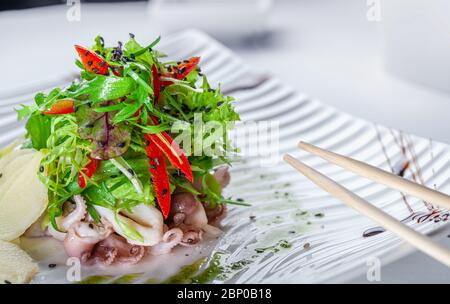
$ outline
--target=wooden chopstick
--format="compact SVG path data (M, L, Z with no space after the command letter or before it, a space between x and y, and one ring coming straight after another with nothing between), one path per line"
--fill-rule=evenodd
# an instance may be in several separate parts
M326 150L305 142L301 142L297 145L302 149L326 160L343 168L351 171L359 175L384 185L419 198L443 208L450 210L450 196L412 181L360 161Z
M354 193L324 175L301 162L289 155L284 155L283 159L292 166L303 174L318 186L332 195L344 202L348 205L376 222L387 230L392 232L402 238L409 243L430 256L450 267L450 251L444 247L434 242L428 237L419 233L408 226L402 223L393 217L372 205Z

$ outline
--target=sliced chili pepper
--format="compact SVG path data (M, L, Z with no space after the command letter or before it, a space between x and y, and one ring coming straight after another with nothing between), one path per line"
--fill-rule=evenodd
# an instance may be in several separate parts
M153 64L151 69L152 69L153 87L154 94L155 98L155 102L158 103L160 95L161 85L160 79L155 65Z
M170 188L169 178L164 159L164 156L160 149L152 142L148 142L150 143L146 147L146 152L149 159L149 169L152 179L152 183L154 187L156 194L157 200L162 212L165 219L167 218L170 212L171 205Z
M169 67L167 70L168 73L163 75L165 76L181 80L194 70L200 61L200 57L193 57L188 60L179 63L177 67ZM167 86L172 84L172 81L162 81L161 84L163 86Z
M78 175L78 183L80 187L82 189L86 187L86 180L85 175L87 178L91 178L94 175L97 170L98 164L99 164L99 160L91 158L90 157L90 161L86 166L86 167L82 169L80 173Z
M75 48L80 57L83 64L87 71L92 72L92 73L104 75L108 73L109 64L101 57L97 54L81 46L75 44Z
M145 134L145 139L155 144L164 154L168 159L173 166L181 171L186 179L193 183L193 175L191 167L189 162L183 151L178 144L167 132L162 131L162 132L155 134ZM159 123L155 117L150 117L155 125Z
M45 114L65 114L74 113L74 101L69 99L62 99L64 100L59 100L54 103L50 108L50 109L41 113Z
M183 79L184 78L196 68L200 61L200 57L193 57L188 60L181 62L178 66L178 76L175 78L179 79Z

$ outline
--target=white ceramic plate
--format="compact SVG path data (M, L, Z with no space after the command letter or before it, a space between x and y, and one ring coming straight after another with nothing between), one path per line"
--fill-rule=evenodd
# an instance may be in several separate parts
M227 194L250 202L252 207L231 207L228 216L223 222L225 235L217 241L211 241L194 250L180 249L167 256L148 259L141 264L126 268L116 267L105 269L82 269L82 277L107 273L113 277L131 273L145 273L129 280L139 283L151 279L161 280L175 273L179 268L213 252L222 252L217 258L223 273L213 282L260 283L290 283L339 282L364 272L379 259L383 264L405 255L412 249L388 231L368 237L362 235L376 225L320 190L280 160L275 166L261 166L261 157L246 157L232 168L232 183L226 190ZM349 116L295 91L274 78L261 77L223 46L202 33L195 31L186 31L163 39L159 48L175 59L198 55L202 57L201 66L212 84L220 82L223 90L236 97L236 107L243 121L274 121L280 124L279 158L286 152L291 153L399 219L407 218L413 210L415 217L405 222L424 233L436 232L443 227L449 215L430 208L429 204L361 178L312 156L306 155L295 148L300 139L397 173L401 171L404 164L408 164L403 176L445 192L450 193L450 151L448 145L407 134ZM33 282L67 282L68 265L60 244L51 240L22 240L34 258L40 261L41 272ZM34 90L12 91L0 97L0 147L24 133L23 126L17 122L12 107L20 103L31 103ZM56 263L57 267L49 268L48 263Z

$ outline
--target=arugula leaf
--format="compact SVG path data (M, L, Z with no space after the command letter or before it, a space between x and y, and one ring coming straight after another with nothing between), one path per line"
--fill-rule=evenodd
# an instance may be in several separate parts
M95 112L102 113L108 112L115 111L123 109L123 108L127 106L123 103L115 103L117 104L112 104L114 105L100 107L93 109Z
M235 205L243 206L248 207L253 206L249 203L243 202L241 201L228 199L224 199L223 201L222 199L222 203L230 204Z
M62 215L62 207L65 201L60 200L56 200L55 196L53 193L49 193L49 200L47 210L50 217L50 221L54 229L58 230L59 232L59 228L58 225L56 221L56 218Z
M41 114L37 114L30 117L26 124L27 136L31 139L32 147L37 150L41 150L42 149L47 148L47 141L50 135L51 131L51 119L47 116Z
M203 176L203 190L207 190L207 192L211 193L217 196L217 197L221 197L222 189L220 185L212 174L208 173Z
M98 35L97 35L95 39L95 47L94 45L95 50L100 51L100 52L104 50L104 40L102 36Z
M116 114L113 119L113 123L117 124L131 117L138 112L138 110L142 107L142 103L138 100L137 101L130 103L123 103L122 102L123 106Z
M75 65L79 68L83 70L84 68L84 64L83 66L82 62L78 59L75 60Z
M149 67L153 65L155 61L151 53L147 52L148 48L152 48L150 46L145 48L144 48L133 38L131 38L125 45L126 54L145 64Z
M143 87L147 92L148 94L152 95L154 94L153 90L147 82L143 79L135 72L130 68L125 70L125 75L129 75L130 77L136 81L136 83Z
M105 76L97 75L94 79L90 80L82 80L78 88L73 91L67 93L68 97L77 98L85 96L92 102L100 102L117 99L127 95L134 91L136 87L136 83L132 78L126 77Z
M114 210L115 208L116 201L115 199L110 192L105 182L103 182L98 186L92 186L86 189L83 193L83 194L87 199L90 204L97 205Z
M143 48L139 50L134 53L135 56L138 56L142 54L151 49L158 44L161 38L159 35L154 41L144 48ZM134 40L133 38L132 40Z
M37 106L40 106L46 102L47 98L47 97L44 93L40 92L36 94L34 99Z
M134 125L142 129L143 132L149 134L154 134L159 133L163 131L169 130L171 128L166 124L161 124L153 126L150 125L144 126L137 124Z
M38 108L37 107L33 105L31 106L27 106L22 104L20 109L15 109L18 115L18 119L19 121L29 117L35 112L36 112Z
M91 204L87 204L87 211L92 218L96 223L99 223L101 219L101 217L96 209Z

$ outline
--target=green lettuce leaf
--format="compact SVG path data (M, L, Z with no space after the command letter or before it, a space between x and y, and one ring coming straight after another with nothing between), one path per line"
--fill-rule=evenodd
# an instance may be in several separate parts
M79 86L73 91L68 92L68 97L77 98L83 97L94 103L117 99L126 95L134 91L136 87L136 83L132 78L126 77L105 76L97 75L91 80L82 80Z
M26 124L26 129L28 133L28 137L31 139L32 147L37 150L41 150L42 149L47 148L47 141L50 135L51 129L51 119L47 116L41 114L37 114L30 117Z

